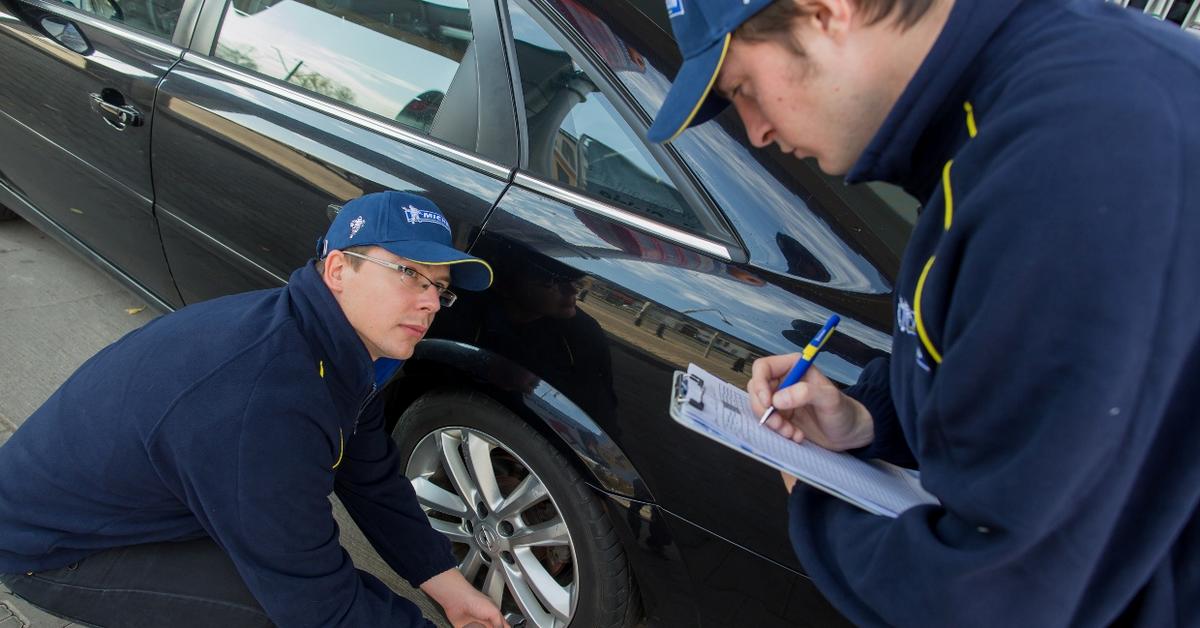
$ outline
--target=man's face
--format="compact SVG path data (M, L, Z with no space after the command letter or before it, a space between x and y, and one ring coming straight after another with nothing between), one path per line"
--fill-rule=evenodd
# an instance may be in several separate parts
M440 307L437 292L421 277L407 278L400 272L363 259L357 270L350 266L348 257L338 250L327 257L324 278L350 323L362 340L373 360L382 357L406 359L411 356L417 342L423 338ZM410 267L434 282L449 285L451 271L445 266L429 266L404 259L378 247L370 247L365 255Z
M798 158L815 157L823 171L830 174L844 174L857 160L884 120L903 86L887 75L885 62L880 61L878 29L863 29L848 18L843 22L830 21L829 16L797 19L791 34L804 51L803 57L784 40L750 41L734 36L714 87L733 103L754 146L761 147L774 143L784 152Z

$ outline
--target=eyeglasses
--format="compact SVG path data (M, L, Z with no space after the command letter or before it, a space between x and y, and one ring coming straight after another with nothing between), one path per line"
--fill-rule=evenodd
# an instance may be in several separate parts
M441 307L451 307L455 302L458 296L449 290L448 286L439 282L435 282L425 275L413 268L400 264L350 251L342 251L345 255L365 260L399 272L402 283L422 293L432 285L437 293Z

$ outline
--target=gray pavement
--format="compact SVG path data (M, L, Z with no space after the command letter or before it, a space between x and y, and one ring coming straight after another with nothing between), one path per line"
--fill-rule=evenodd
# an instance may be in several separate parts
M67 249L22 220L0 221L0 447L73 371L98 350L160 315L141 299ZM332 498L335 514L342 531L342 543L358 568L376 575L398 593L415 601L438 626L449 626L435 604L418 591L412 589L384 563L336 500ZM61 628L77 625L56 619L14 597L0 584L0 628Z

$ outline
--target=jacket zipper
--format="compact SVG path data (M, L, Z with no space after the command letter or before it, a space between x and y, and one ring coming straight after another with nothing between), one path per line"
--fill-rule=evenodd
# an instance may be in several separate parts
M358 422L367 406L373 399L377 392L377 384L373 382L370 392L360 406L355 416L352 428L352 435L356 434Z

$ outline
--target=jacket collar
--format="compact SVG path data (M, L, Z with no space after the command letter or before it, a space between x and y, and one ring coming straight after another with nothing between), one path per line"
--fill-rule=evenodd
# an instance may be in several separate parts
M950 139L958 136L964 127L963 103L968 96L975 74L973 67L980 52L1017 6L1021 0L956 0L945 25L927 56L876 134L846 177L847 183L878 180L896 183L924 202L928 197L932 181L936 183L936 173L954 148Z
M336 401L349 403L356 408L370 391L375 375L370 356L365 346L317 271L314 259L293 272L286 287L293 313L317 363L312 366L328 383Z

